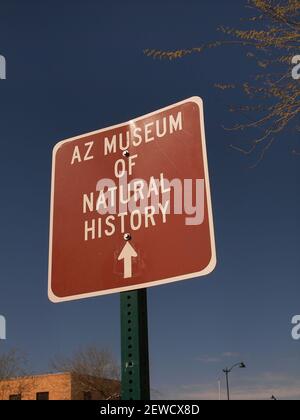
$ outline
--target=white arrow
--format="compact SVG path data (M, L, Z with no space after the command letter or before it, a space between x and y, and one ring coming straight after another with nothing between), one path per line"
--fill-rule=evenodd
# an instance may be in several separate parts
M132 276L132 258L138 257L137 256L137 254L135 250L129 242L126 242L126 243L123 249L118 258L118 260L124 260L124 278L131 278Z

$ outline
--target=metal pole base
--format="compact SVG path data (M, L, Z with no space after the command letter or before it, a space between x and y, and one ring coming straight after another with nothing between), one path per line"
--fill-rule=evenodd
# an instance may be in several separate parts
M143 289L135 291L121 293L121 372L121 400L150 400L149 369L148 342L147 302L147 289Z

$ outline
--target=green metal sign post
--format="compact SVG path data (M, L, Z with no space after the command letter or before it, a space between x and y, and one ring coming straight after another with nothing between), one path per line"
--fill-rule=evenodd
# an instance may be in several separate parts
M147 289L140 289L140 290L125 292L121 293L121 400L150 400L149 370L148 339L147 304Z

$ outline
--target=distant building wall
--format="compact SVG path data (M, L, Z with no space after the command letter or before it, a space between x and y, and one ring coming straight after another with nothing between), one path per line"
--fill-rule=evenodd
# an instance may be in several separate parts
M16 378L4 381L0 381L0 400L89 400L103 400L113 396L113 399L118 399L118 395L120 391L120 383L117 381L95 378L83 375L79 376L71 373L63 373L59 374L53 374L32 376ZM106 391L101 392L102 389Z
M53 374L12 379L5 381L0 381L0 400L19 399L20 396L22 400L28 400L47 399L47 394L49 400L71 400L71 376L68 372L64 374Z

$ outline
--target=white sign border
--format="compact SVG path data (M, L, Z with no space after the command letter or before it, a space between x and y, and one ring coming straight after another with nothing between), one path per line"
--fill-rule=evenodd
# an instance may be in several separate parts
M123 123L67 139L60 142L55 145L53 150L52 165L51 188L50 219L49 244L48 280L48 296L50 301L54 303L58 303L106 295L116 293L141 289L189 279L207 275L211 273L215 269L217 261L212 207L208 165L206 145L204 117L203 100L199 97L195 96L177 103ZM70 142L113 129L116 129L132 122L141 120L190 102L194 102L198 105L200 112L200 122L203 157L205 177L206 196L207 200L212 255L211 260L207 267L201 271L164 279L149 282L131 286L127 286L101 291L74 295L66 297L59 297L54 294L51 287L52 271L52 252L53 220L55 173L56 154L61 146Z

